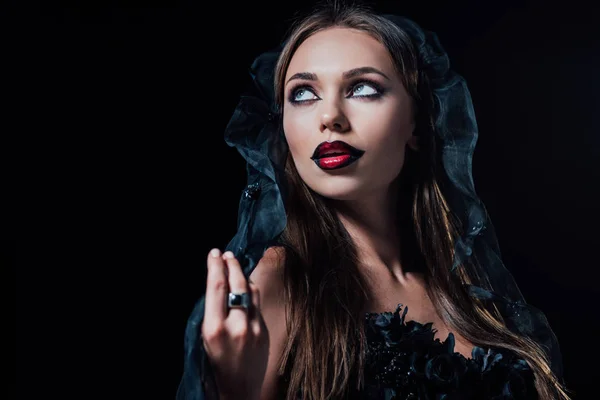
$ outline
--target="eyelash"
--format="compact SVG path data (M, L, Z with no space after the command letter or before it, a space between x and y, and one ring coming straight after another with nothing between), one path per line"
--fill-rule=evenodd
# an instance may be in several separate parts
M362 79L349 85L350 93L358 86L364 84L368 85L375 89L377 93L369 95L355 96L353 97L362 98L368 98L372 99L381 97L384 92L383 88L377 83L373 81L365 79ZM311 92L318 97L314 92L313 88L309 85L303 84L299 84L290 90L289 102L296 105L306 103L313 102L319 99L303 100L295 100L296 93L300 90L307 90Z

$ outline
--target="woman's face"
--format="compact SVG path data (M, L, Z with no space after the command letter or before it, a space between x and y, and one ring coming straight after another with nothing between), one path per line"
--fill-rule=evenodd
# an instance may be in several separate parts
M380 190L386 190L399 174L403 165L406 144L416 150L416 138L413 134L414 129L412 101L397 74L391 57L386 48L374 38L363 32L345 28L331 28L315 34L303 42L294 54L287 70L284 85L283 125L292 158L301 178L314 191L326 197L341 200L355 200ZM333 147L316 159L311 159L318 145L330 141L342 141L359 151L349 156L347 147ZM320 150L327 149L326 144Z

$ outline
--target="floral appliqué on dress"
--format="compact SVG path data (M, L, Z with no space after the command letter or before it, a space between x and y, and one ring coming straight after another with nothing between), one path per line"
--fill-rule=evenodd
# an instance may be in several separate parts
M369 399L402 400L412 399L427 400L453 400L460 399L497 400L538 399L533 373L527 363L508 350L500 349L475 347L472 352L472 358L468 359L454 350L455 342L454 334L450 333L445 341L434 339L435 333L431 323L422 324L414 321L404 322L408 308L399 304L395 312L367 313L365 319L365 332L368 345L366 357L364 398Z

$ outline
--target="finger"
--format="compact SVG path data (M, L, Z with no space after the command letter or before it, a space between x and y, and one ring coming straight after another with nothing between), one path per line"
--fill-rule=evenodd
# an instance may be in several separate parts
M208 270L206 288L205 313L205 319L216 324L222 323L227 317L227 312L226 297L229 290L228 281L225 272L225 264L221 257L221 252L217 249L212 249L208 256L207 263Z
M249 293L247 281L242 271L239 263L231 251L226 251L223 256L227 263L229 288L232 293ZM229 317L235 320L240 320L247 324L248 317L246 310L234 308L229 309Z

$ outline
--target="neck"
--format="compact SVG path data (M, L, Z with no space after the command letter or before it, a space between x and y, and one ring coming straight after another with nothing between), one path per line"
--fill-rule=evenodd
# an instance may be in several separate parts
M354 200L336 201L335 206L338 217L355 242L360 266L369 272L384 266L396 277L401 280L404 274L400 259L400 236L397 221L397 192L396 185L392 184L388 189L379 191L362 198Z

